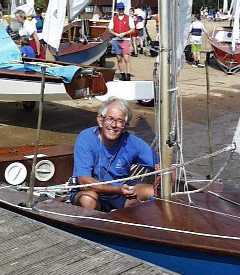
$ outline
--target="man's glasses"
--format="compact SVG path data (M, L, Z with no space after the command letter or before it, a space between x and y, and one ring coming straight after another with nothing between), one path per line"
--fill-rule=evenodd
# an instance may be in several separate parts
M110 126L114 125L113 124L117 126L117 127L122 129L125 128L126 124L126 121L121 119L114 119L113 117L109 116L102 116L104 120L105 125Z

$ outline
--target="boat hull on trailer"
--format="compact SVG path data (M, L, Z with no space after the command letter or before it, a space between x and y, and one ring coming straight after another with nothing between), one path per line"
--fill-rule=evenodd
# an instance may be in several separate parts
M226 27L222 27L224 28L219 28L214 31L212 35L212 39L210 41L211 46L212 46L214 57L220 68L225 72L229 74L235 73L239 71L240 69L240 44L238 43L236 44L236 48L234 52L232 49L231 39L232 35L232 28Z
M71 43L65 43L61 45L60 52L56 56L56 60L59 61L65 62L74 63L85 65L89 65L94 63L100 59L106 52L109 44L109 40L107 38L107 40L99 42L90 42L86 45L79 45L79 43L69 44Z
M107 90L106 82L113 80L115 71L110 69L89 67L80 66L85 72L82 74L79 66L79 72L77 72L70 83L64 83L61 78L46 75L45 80L45 100L53 101L57 100L78 99L105 94ZM30 72L28 71L24 72L2 69L0 71L0 83L1 87L0 96L0 101L40 101L40 92L42 77L41 73ZM49 61L36 59L25 59L25 62L27 62L45 65L60 66L66 66L72 64L53 61Z

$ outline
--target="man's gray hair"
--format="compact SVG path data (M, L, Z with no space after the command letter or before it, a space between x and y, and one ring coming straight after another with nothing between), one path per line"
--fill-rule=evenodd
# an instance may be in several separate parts
M107 101L105 101L99 109L98 111L98 115L101 116L105 116L107 113L108 109L112 104L116 104L118 105L120 110L125 114L125 119L128 124L131 121L132 117L132 113L131 109L130 109L127 101L116 97L109 97Z
M24 11L20 9L19 9L15 11L15 16L17 16L17 15L26 19L26 15L25 11Z

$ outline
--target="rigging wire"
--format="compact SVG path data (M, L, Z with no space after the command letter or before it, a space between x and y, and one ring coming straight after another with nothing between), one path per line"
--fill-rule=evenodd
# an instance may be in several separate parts
M117 183L133 180L139 179L143 177L150 176L173 173L177 168L181 168L181 167L193 164L202 160L217 156L220 154L231 151L235 150L235 145L229 145L211 154L207 154L181 164L175 164L172 166L164 169L160 169L152 172L146 173L140 175L132 176L120 179L107 181L93 183L89 184L75 185L69 185L65 184L64 186L55 187L54 190L61 190L66 189L64 190L69 190L77 188L84 188L96 186L100 185L104 185L108 184ZM46 191L50 190L51 192L51 187L35 187L35 190L39 190ZM22 190L28 190L28 187L21 187Z

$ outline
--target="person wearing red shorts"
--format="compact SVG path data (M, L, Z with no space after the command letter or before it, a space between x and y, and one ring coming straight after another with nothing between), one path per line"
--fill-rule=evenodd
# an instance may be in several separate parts
M119 80L127 80L127 81L131 80L130 75L130 70L129 66L130 62L131 46L131 33L133 33L135 29L134 22L133 18L129 16L124 13L125 7L123 3L117 3L116 7L117 13L110 22L109 27L110 32L114 36L112 40L112 54L116 54L117 60L118 68L120 72Z
M21 26L19 30L19 36L22 37L26 37L29 39L29 43L31 47L32 47L36 54L36 57L43 59L45 58L45 55L40 43L35 25L35 24L27 19L25 12L21 10L17 10L15 13L15 17L17 22L20 23Z

